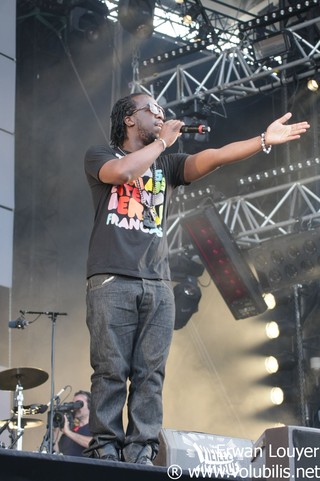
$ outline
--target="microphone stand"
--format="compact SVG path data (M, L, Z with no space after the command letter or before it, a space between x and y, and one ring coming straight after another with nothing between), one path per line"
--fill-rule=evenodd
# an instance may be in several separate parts
M30 311L23 311L23 314L46 315L50 318L52 324L51 335L51 386L50 405L49 422L48 424L49 436L45 436L45 442L42 443L41 447L41 451L51 454L53 453L53 430L54 400L55 396L54 392L55 390L54 377L55 355L55 335L56 321L58 316L66 316L67 313L54 312Z

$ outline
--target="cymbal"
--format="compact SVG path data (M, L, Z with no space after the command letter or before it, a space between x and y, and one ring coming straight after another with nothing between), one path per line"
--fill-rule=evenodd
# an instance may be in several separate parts
M22 418L21 421L21 428L26 429L37 427L38 427L44 424L42 420L34 418ZM9 422L8 428L11 430L16 429L18 429L17 423L17 419L14 420ZM0 420L0 428L4 426L9 420Z
M0 390L4 390L15 391L18 384L22 386L23 389L28 389L36 387L44 383L48 379L49 375L44 371L40 369L36 368L23 367L21 368L14 368L0 372Z

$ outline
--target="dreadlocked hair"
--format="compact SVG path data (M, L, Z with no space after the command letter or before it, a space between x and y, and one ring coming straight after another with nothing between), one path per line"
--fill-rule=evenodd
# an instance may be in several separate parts
M123 98L118 100L113 107L111 114L111 129L110 142L113 147L122 146L124 142L127 137L126 131L126 127L124 121L125 117L132 115L136 108L135 97L146 94L142 92L138 92L129 95Z

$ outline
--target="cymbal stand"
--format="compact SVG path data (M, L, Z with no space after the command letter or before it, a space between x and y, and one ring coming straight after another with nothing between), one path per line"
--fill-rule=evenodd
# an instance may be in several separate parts
M0 436L7 428L9 432L10 432L9 426L11 421L12 422L15 418L14 414L10 419L8 419L0 429ZM2 444L3 443L0 443L0 447L3 447ZM10 438L12 439L11 434L11 432L10 434Z
M0 435L8 428L11 421L13 420L14 416L13 416L9 419L8 419L0 429Z
M17 405L17 439L16 437L17 450L22 450L22 437L24 430L22 426L23 403L24 399L23 392L23 388L19 381L18 382L15 393L15 398Z
M21 430L20 433L13 433L17 430L11 430L8 426L8 430L10 434L10 438L12 442L11 445L8 446L8 449L13 449L17 443L18 443L21 438L22 441L22 436L24 432L24 429ZM17 449L18 451L18 446Z

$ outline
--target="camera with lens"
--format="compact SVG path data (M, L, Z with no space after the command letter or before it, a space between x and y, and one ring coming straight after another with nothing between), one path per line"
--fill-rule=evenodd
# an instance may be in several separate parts
M83 407L83 401L77 401L75 402L65 403L57 406L53 414L53 427L63 429L65 422L65 414L69 423L70 429L73 429L74 425L74 411Z

